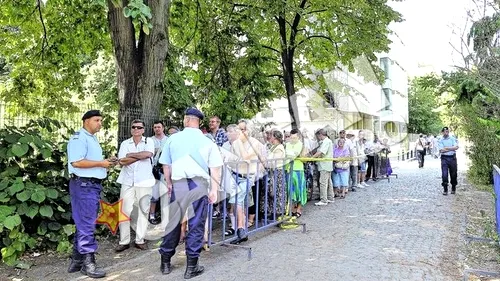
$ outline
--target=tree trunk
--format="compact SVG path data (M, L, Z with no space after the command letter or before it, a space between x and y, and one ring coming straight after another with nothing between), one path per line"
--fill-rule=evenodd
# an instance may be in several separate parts
M293 59L288 52L284 52L286 53L282 53L283 77L287 96L288 106L291 122L291 129L299 129L300 126L299 113L297 105L297 99L295 91L294 83L293 64Z
M170 6L171 0L148 0L144 2L150 7L152 14L151 20L152 28L149 36L144 36L144 44L141 52L143 56L139 80L138 90L141 98L142 119L145 121L147 128L152 128L153 122L160 117L160 109L163 99L163 84L165 76L165 64L168 48L168 26Z
M287 94L288 108L290 116L292 129L298 129L300 126L299 114L298 113L294 84L293 60L294 52L294 47L287 44L287 31L286 33L287 24L284 15L284 13L277 18L281 42L281 62L286 93ZM295 37L291 37L290 43L293 44Z
M166 57L168 45L168 22L170 7L170 0L149 0L144 2L151 8L152 18L149 22L153 25L148 36L140 29L138 39L136 39L136 32L131 18L126 18L123 13L123 8L129 4L127 0L122 1L121 6L114 6L113 1L108 0L108 19L114 51L116 66L118 96L120 108L118 119L118 143L130 136L130 126L133 119L142 119L146 126L146 135L150 134L153 121L158 119L163 96L163 85Z

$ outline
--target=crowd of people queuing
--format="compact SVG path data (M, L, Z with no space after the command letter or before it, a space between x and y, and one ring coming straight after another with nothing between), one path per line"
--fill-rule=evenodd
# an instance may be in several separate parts
M234 124L228 124L224 130L221 126L221 120L216 116L209 118L207 133L203 133L200 126L205 116L197 108L188 108L185 113L183 128L172 127L166 128L162 121L155 121L152 128L153 136L146 137L145 121L134 119L131 123L131 137L120 144L117 157L104 158L95 134L100 130L102 119L101 113L96 110L87 112L83 117L83 128L74 134L68 145L68 168L71 175L70 190L73 218L77 227L69 272L79 271L93 278L105 277L105 272L97 268L94 254L97 249L94 233L101 183L106 177L106 169L122 166L117 181L121 185L120 194L124 213L130 217L133 208L145 198L149 198L147 208L139 210L138 215L133 221L119 224L120 238L115 252L126 251L131 245L130 225L136 225L134 247L141 250L148 249L145 236L149 224L158 224L160 219L169 221L160 249L161 261L160 271L168 275L172 270L170 260L180 242L185 241L187 264L184 277L188 279L202 274L204 269L198 265L198 257L206 241L208 203L214 204L212 218L221 218L222 214L228 214L229 227L223 230L227 236L235 236L231 243L238 244L248 240L248 230L260 219L276 220L276 216L289 215L300 218L308 199L317 200L315 206L325 206L334 202L335 198L342 199L349 193L369 186L368 180L377 181L381 175L388 176L392 171L387 154L391 152L387 139L381 140L375 135L369 140L367 131L341 130L337 135L325 129L318 129L312 137L305 131L294 130L286 131L268 126L257 128L248 120L243 119ZM161 184L165 185L169 198L169 218L158 218L158 199L163 198L159 192ZM313 177L311 187L306 183L309 176ZM157 177L154 171L157 166L162 166ZM182 218L174 222L173 217ZM332 161L333 157L342 161ZM220 200L228 200L223 205ZM227 205L230 209L222 210ZM289 202L292 208L288 210Z

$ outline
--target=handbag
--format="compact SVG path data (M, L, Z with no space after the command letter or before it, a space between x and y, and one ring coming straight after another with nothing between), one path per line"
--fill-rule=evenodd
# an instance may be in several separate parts
M335 168L340 169L341 169L345 170L350 168L350 162L348 161L338 161L340 162L335 162Z
M152 173L155 179L157 180L161 180L162 175L161 174L162 167L161 167L158 165L154 165L152 168ZM152 161L151 162L152 164Z
M155 179L157 180L161 180L162 174L162 166L157 164L153 164L153 160L151 157L150 160L152 167L152 173ZM158 155L161 153L162 147L159 147L161 148L157 151L156 155ZM149 138L146 138L145 142L147 145L147 139ZM157 161L156 159L155 162Z

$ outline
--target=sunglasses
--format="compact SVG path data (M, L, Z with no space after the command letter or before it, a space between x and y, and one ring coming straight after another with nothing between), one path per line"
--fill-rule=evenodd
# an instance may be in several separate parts
M140 130L145 128L142 126L133 126L130 128L135 129L137 129Z

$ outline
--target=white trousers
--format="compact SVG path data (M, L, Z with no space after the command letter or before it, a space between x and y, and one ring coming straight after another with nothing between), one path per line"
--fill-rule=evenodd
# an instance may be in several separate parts
M149 222L148 221L148 217L150 205L150 201L152 192L152 187L137 187L122 184L120 192L120 199L123 199L122 211L132 220L130 221L123 222L119 224L120 233L120 238L119 245L126 245L130 244L130 233L131 223L136 226L135 232L136 232L135 244L141 244L145 243L144 238L146 234ZM137 215L131 216L134 206L137 208Z

